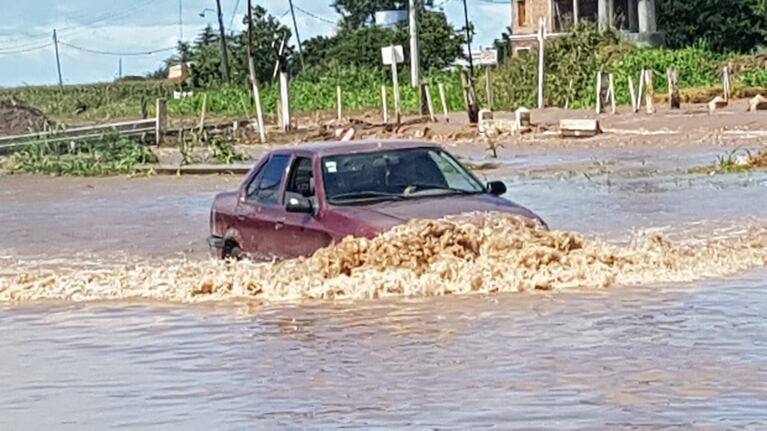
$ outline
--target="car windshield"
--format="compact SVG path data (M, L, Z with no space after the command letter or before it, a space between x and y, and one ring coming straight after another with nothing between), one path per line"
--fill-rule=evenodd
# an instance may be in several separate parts
M386 200L402 200L412 198L459 194L471 194L484 193L485 189L480 182L449 154L437 148L412 148L407 149L332 156L322 158L323 179L327 200L332 204L345 204Z

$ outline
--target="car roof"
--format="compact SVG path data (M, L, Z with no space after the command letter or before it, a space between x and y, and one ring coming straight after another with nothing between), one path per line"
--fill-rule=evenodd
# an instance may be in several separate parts
M361 140L359 141L342 141L324 142L303 144L293 147L277 149L272 152L272 154L279 155L289 155L299 153L307 155L324 156L328 156L391 150L398 150L414 148L440 148L438 144L426 141L406 141L384 140Z

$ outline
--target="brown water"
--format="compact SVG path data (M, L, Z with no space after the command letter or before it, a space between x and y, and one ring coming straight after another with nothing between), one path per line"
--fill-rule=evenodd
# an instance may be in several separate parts
M758 265L762 251L757 233L767 224L767 176L761 174L718 177L680 175L661 163L647 167L635 153L625 150L601 156L618 166L612 174L586 175L558 172L508 177L511 197L537 210L554 228L578 232L589 245L619 254L657 248L628 244L641 229L671 241L665 251L686 250L681 256L693 256L688 266L674 267L661 258L637 281L618 271L611 287L584 286L555 290L418 298L384 298L338 302L297 299L293 303L264 305L258 297L192 305L144 300L78 303L63 301L0 305L0 429L335 429L340 427L393 429L764 429L767 425L767 326L763 317L767 304L767 269ZM85 265L85 271L119 268L147 254L156 255L144 268L162 268L173 255L172 245L187 244L193 260L201 256L207 205L219 183L213 179L178 181L164 179L153 182L97 181L88 188L82 180L62 180L42 196L21 196L3 187L1 246L6 280L15 266ZM30 228L24 217L58 229L48 232ZM83 235L82 225L89 222L100 240ZM160 209L152 204L168 198L173 207ZM546 155L553 165L571 155ZM95 201L88 214L82 213L82 201ZM13 241L20 226L27 241ZM121 251L111 255L103 241ZM84 238L78 245L60 238ZM167 220L174 208L179 218Z

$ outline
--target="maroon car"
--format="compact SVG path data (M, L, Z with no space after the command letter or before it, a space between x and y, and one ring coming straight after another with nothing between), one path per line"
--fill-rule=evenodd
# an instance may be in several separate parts
M413 219L434 218L474 211L491 211L511 213L543 221L529 210L500 197L507 190L503 182L491 182L485 186L452 156L437 145L424 142L401 142L357 141L306 145L273 151L262 158L250 172L238 190L217 195L211 210L209 244L215 255L222 258L244 255L263 257L287 257L306 256L349 235L371 237L394 226Z

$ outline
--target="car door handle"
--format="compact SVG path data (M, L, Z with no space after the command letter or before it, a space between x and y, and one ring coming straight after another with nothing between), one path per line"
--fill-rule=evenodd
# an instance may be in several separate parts
M275 231L279 231L283 229L285 227L285 223L281 221L277 221L275 224Z

